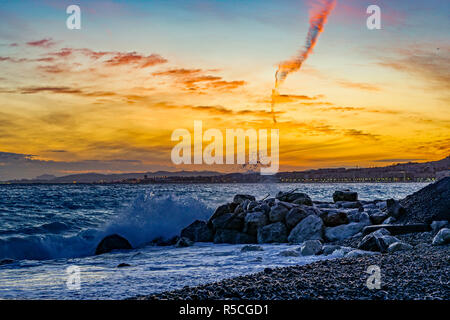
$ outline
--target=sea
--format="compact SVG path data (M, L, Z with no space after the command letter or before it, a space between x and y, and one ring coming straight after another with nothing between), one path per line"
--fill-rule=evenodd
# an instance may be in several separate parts
M154 246L150 243L157 237L171 238L196 219L206 220L218 205L232 201L234 194L252 194L258 199L274 195L279 191L297 190L308 194L315 201L331 201L333 192L340 189L349 189L358 192L360 200L389 199L400 199L424 187L427 183L278 184L202 184L96 185L84 184L62 185L0 185L0 299L123 299L212 282L226 278L258 272L268 267L300 265L323 259L340 258L339 254L328 256L290 257L279 256L280 251L296 248L288 244L262 244L264 251L241 252L242 245L200 243L184 248ZM96 246L103 237L115 233L125 237L135 249L94 255ZM117 268L123 262L130 266Z

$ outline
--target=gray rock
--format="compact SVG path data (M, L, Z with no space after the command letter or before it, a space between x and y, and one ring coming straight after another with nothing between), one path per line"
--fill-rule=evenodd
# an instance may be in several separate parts
M338 201L340 202L336 202L336 206L339 208L352 209L356 208L360 209L363 208L360 202L356 201L355 202L343 201Z
M329 227L333 227L344 224L348 224L350 222L348 216L345 212L341 211L337 211L339 212L329 212L325 214L322 214L321 217L323 221L325 226Z
M413 249L413 246L410 245L406 243L402 242L395 242L388 246L387 252L391 253L399 251L404 251Z
M254 207L255 208L260 205L259 204L257 201L249 201L249 203L248 203L245 211L251 212L249 211L254 211Z
M269 221L265 213L261 212L250 212L252 213L248 213L245 217L245 221L244 232L251 235L256 236L257 232L258 229L268 224Z
M183 237L190 239L191 241L198 242L212 242L213 240L213 234L212 230L208 227L206 221L196 220L188 226L182 230L180 236Z
M307 240L322 240L323 228L323 221L318 216L314 215L309 215L296 225L292 230L289 235L288 240L291 243L302 243Z
M285 217L286 215L289 211L286 207L280 204L275 204L271 209L269 215L269 220L272 222L281 222L285 220Z
M222 243L237 244L241 243L245 244L256 243L256 237L247 234L236 230L218 229L215 234L214 237L214 243Z
M101 241L96 248L95 254L97 255L110 252L114 250L125 250L132 249L132 247L128 240L121 236L117 234L113 234L105 237Z
M321 241L317 240L308 240L304 242L303 243L300 248L300 251L303 256L306 256L319 254L322 250L322 245Z
M444 228L440 230L433 239L432 244L435 245L442 245L450 243L450 229L446 228Z
M361 231L364 227L368 225L368 223L366 222L354 222L347 224L334 227L331 227L325 228L325 238L329 241L333 242L334 241L342 240L350 238Z
M333 200L334 202L343 201L357 201L358 199L358 195L356 192L352 192L348 190L343 190L345 191L335 191L333 194Z
M230 213L226 213L211 221L214 229L228 229L240 231L243 229L244 225L244 218L243 216L239 214Z
M241 248L242 253L243 252L256 251L264 251L264 250L261 246L255 245L246 245Z
M396 242L400 242L400 240L392 236L384 234L383 230L382 229L365 236L358 245L358 249L368 251L387 252L388 247L392 244Z
M384 212L378 210L378 211L370 215L370 219L373 224L381 224L388 218L388 214Z
M312 206L313 204L311 199L308 195L304 193L300 193L282 192L281 191L277 193L276 198L278 200L292 203L301 205L305 205Z
M441 221L433 221L431 224L432 231L436 234L437 232L443 228L448 226L449 224L449 222L445 220Z
M300 256L300 253L298 251L292 250L284 250L279 253L280 256L289 257L296 257Z
M396 223L397 220L393 217L388 217L387 219L383 221L383 224L392 224Z
M193 245L193 243L190 239L183 237L181 237L177 242L175 245L175 247L188 247Z
M233 201L235 203L241 204L243 201L247 200L254 201L256 200L254 196L250 195L240 194L238 194L234 196Z
M286 227L283 223L279 222L274 223L270 224L258 229L257 233L257 237L258 243L282 243L287 242L287 238L288 232Z
M262 212L268 215L268 212L269 214L271 208L268 204L264 203L262 203L260 204L254 208L253 209L252 211L257 212L257 211Z
M285 220L287 227L290 229L294 228L297 224L309 215L314 213L312 211L305 209L308 207L304 206L298 206L300 207L295 207L290 210L286 215Z
M227 213L230 213L234 211L235 210L231 208L230 204L223 204L225 205L221 205L218 207L216 209L209 219L208 218L208 223L207 223L210 228L213 226L212 223L213 220Z

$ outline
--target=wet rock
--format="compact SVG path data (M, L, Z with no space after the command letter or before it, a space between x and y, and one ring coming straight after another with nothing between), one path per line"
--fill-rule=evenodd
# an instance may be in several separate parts
M213 234L212 230L208 227L206 221L196 220L188 226L182 230L180 236L183 237L190 239L191 241L198 242L212 242L213 240Z
M193 241L192 241L189 239L185 237L181 237L177 242L175 245L175 247L179 247L177 248L184 247L188 247L193 245Z
M431 224L431 226L433 233L436 233L443 228L448 226L449 224L449 222L445 220L441 221L433 221Z
M400 242L399 239L389 235L383 234L382 229L365 236L358 245L358 249L368 251L387 252L388 247L392 244L396 242Z
M315 215L309 215L296 225L291 231L287 240L291 243L302 243L307 240L322 240L323 227L323 223L322 219Z
M243 201L247 200L254 201L256 200L254 196L250 195L240 194L236 194L233 199L233 203L241 204Z
M305 206L298 206L300 207L295 207L290 210L286 215L285 220L286 226L290 229L294 228L297 224L309 215L314 213L311 211L306 209Z
M350 238L360 232L363 228L369 224L371 223L364 221L362 222L353 222L348 224L325 228L325 238L330 242L347 239Z
M387 252L391 253L399 251L404 251L413 249L413 246L410 245L406 243L402 242L395 242L388 246Z
M255 210L253 209L259 206L259 203L256 201L249 201L245 209L245 211L246 211L250 212Z
M243 252L258 251L264 251L264 250L261 246L255 245L246 245L241 248L242 253Z
M121 263L117 265L117 268L130 267L131 265L127 263Z
M388 215L393 217L397 219L399 218L406 213L406 212L405 208L401 205L399 201L392 199L388 199L386 202L387 208L386 206L386 211Z
M248 213L245 217L244 224L244 232L251 235L256 236L257 232L258 229L268 224L269 221L265 213L261 212L250 212L252 213Z
M254 208L253 209L252 211L255 212L262 212L268 215L271 209L271 208L268 204L264 203L262 203L260 204Z
M285 217L286 215L289 211L286 207L280 204L275 204L271 209L269 213L269 220L272 222L280 222L285 220Z
M258 229L257 233L257 237L258 243L282 243L287 242L287 238L288 232L286 227L283 223L279 222L275 223L270 224Z
M299 257L300 255L300 253L298 251L294 250L284 250L279 253L280 256L289 257Z
M341 211L337 211L339 212L330 212L326 214L322 214L321 217L323 221L325 226L329 227L333 227L344 224L348 224L350 222L348 216L345 212Z
M442 245L450 243L450 229L446 228L444 228L440 230L433 239L432 244L435 245Z
M214 219L218 218L223 215L229 213L234 212L234 208L231 208L230 204L223 204L225 205L221 205L218 207L216 209L209 219L207 225L208 223L208 227L212 228L213 227L212 222Z
M313 204L312 200L311 199L308 195L304 193L288 192L281 192L281 191L277 193L276 198L278 200L292 203L301 205L305 205L312 206Z
M241 243L245 244L256 243L256 237L236 230L218 229L215 234L214 237L214 243L222 243L237 244Z
M345 191L335 191L333 194L333 200L334 202L343 201L351 201L353 202L358 200L358 196L357 192L352 192L348 190L343 190Z
M128 240L121 236L117 234L112 234L103 238L96 248L95 253L97 255L110 252L114 250L127 250L132 249L132 247Z
M315 255L319 254L322 250L322 245L321 241L317 240L307 240L302 245L301 244L300 251L303 256Z
M243 229L244 225L244 216L240 214L231 213L227 213L211 221L214 229L228 229L241 231Z
M337 245L324 245L322 250L324 255L328 255L332 254L335 250L337 250L341 248L341 246Z

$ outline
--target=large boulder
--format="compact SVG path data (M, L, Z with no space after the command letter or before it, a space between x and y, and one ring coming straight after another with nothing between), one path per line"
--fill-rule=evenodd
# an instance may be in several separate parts
M285 220L285 217L289 211L286 207L280 204L277 204L272 207L271 208L269 214L269 220L272 222L280 222Z
M387 214L397 219L398 219L406 213L406 209L401 205L399 201L392 199L388 199L386 202L387 205L386 210Z
M233 209L230 204L223 204L225 205L221 205L218 207L216 209L209 219L207 224L208 226L208 227L212 228L212 221L217 218L225 214L230 213L234 211L234 207Z
M256 237L247 234L236 230L221 229L217 229L215 234L214 237L214 243L221 243L238 244L242 243L243 244L256 243Z
M103 238L96 248L95 253L97 255L110 252L114 250L127 250L132 249L132 247L128 240L121 236L117 234L112 234Z
M368 251L387 252L388 247L392 244L396 242L400 242L400 240L390 235L386 229L380 229L368 235L367 235L362 239L358 245L358 249Z
M388 214L385 212L380 211L382 210L375 210L377 211L373 211L370 215L370 219L372 223L377 225L382 223L388 218Z
M312 203L313 204L311 199L308 195L304 193L288 192L281 192L281 191L277 193L276 198L278 200L292 203L301 205L305 205L312 206Z
M300 251L303 256L315 255L319 254L322 250L322 245L321 241L317 240L307 240L302 245L301 244Z
M432 244L435 245L440 245L449 244L450 242L450 229L446 228L444 228L440 230L433 239Z
M347 213L342 211L338 211L336 212L329 212L321 215L321 217L323 221L325 226L329 227L333 227L344 224L348 224L350 222Z
M402 242L396 242L389 245L389 246L387 250L390 254L391 253L399 251L405 251L413 249L413 246L409 244Z
M297 224L309 215L313 213L312 212L308 210L303 206L298 206L300 207L295 207L290 210L286 215L285 220L286 226L290 229L294 228Z
M244 201L247 200L251 201L255 201L256 199L255 197L251 195L242 194L238 194L234 196L233 201L235 203L240 204Z
M287 240L291 243L302 243L307 240L322 240L323 226L323 222L321 218L315 215L309 215L296 225L291 231Z
M333 200L334 202L343 201L356 201L358 200L358 196L357 192L352 192L348 190L338 191L340 190L333 192Z
M256 236L257 232L258 229L268 224L269 221L265 213L261 212L250 212L252 213L248 213L245 217L244 232L250 235Z
M257 237L258 243L282 243L287 242L287 238L288 232L286 226L281 222L278 222L270 224L258 229L257 233Z
M198 242L212 242L213 240L213 234L212 230L208 227L206 221L196 220L188 226L182 230L180 236L183 237L190 239L191 241Z
M352 237L358 233L366 226L371 223L365 219L363 221L357 222L353 222L348 224L340 225L335 227L331 227L325 228L325 238L330 242L347 239Z

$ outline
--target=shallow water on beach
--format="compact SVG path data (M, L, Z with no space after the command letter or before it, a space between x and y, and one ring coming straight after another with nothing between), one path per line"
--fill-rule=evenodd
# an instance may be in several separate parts
M254 194L259 200L269 194L273 196L280 190L287 191L295 189L309 194L314 201L331 201L332 193L338 189L348 188L358 192L360 199L365 200L394 198L399 199L424 187L425 183L397 183L392 184L249 184L167 185L46 185L38 186L8 185L0 186L0 259L14 259L13 263L0 265L0 298L7 299L118 299L180 288L186 285L195 285L230 277L260 271L267 267L283 266L308 263L324 257L282 257L278 255L280 251L297 247L286 245L263 245L265 251L251 252L240 252L241 245L229 245L197 244L190 248L157 247L146 245L157 236L169 238L196 219L207 219L217 205L230 201L236 193ZM95 247L104 235L118 233L127 238L136 250L94 256ZM66 270L67 266L78 266L80 270L81 290L69 290L66 284L68 277ZM131 267L117 268L118 263L129 263Z

